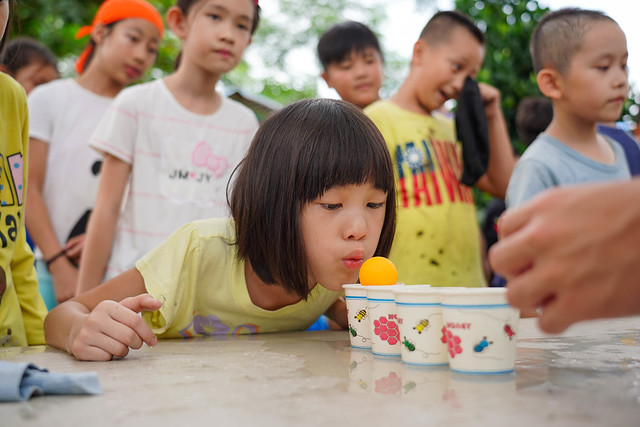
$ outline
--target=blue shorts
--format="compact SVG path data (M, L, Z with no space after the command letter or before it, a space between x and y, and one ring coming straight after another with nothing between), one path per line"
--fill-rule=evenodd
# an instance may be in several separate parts
M42 260L36 260L35 264L37 276L39 284L39 290L42 297L48 310L53 309L57 304L54 289L52 277L47 268L46 263Z

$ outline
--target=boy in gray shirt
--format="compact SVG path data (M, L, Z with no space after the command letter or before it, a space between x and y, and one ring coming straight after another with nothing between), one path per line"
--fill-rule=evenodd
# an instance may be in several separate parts
M552 100L554 112L551 124L533 143L525 152L514 169L507 189L506 202L508 207L518 206L538 193L550 187L570 185L588 182L624 180L631 177L623 149L617 142L597 133L597 122L615 122L619 117L629 89L627 63L628 54L625 35L615 21L601 12L571 8L556 11L545 15L533 33L530 46L534 70L537 74L537 83L542 93Z

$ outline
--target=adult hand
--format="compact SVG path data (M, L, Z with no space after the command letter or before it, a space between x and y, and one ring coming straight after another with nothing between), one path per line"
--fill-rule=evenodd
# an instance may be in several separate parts
M116 357L125 357L128 353L130 348L139 349L145 343L150 346L157 344L157 339L151 329L138 313L145 311L155 311L161 307L161 303L146 293L132 297L126 298L119 303L109 300L103 301L99 304L88 314L80 314L78 319L74 323L69 336L68 351L80 360L106 361Z
M519 208L507 211L498 223L500 239L489 251L490 262L495 271L507 279L507 297L510 303L522 309L541 308L540 327L547 332L559 333L575 322L588 319L640 314L640 178L629 182L608 184L574 186L550 190L541 194Z

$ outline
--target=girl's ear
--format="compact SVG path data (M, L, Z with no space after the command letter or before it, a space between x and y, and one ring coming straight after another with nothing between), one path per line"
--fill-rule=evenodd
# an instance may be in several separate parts
M551 99L560 99L563 93L563 82L561 74L554 69L544 68L537 73L537 83L542 94Z
M173 6L168 9L166 16L168 28L180 39L186 38L187 32L187 21L186 17L180 8L176 6Z
M108 28L103 24L96 24L92 29L90 37L93 42L97 45L102 43L107 36L109 32L109 28Z

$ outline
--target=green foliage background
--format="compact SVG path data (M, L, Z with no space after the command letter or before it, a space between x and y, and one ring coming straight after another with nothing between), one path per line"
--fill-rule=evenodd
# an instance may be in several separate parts
M370 26L375 31L385 20L385 8L390 0L261 0L263 11L259 28L242 64L222 79L224 83L241 88L245 91L262 95L284 104L303 98L317 96L317 73L302 74L290 72L291 63L303 53L314 58L317 39L331 25L347 19L357 20ZM539 94L532 69L528 45L533 28L548 9L535 0L455 0L455 8L471 16L485 32L487 40L485 60L478 79L499 88L502 94L502 106L515 150L520 153L523 147L516 135L514 121L517 104L523 97ZM13 35L28 35L38 39L51 48L61 60L60 66L63 76L73 75L73 62L88 40L75 40L75 33L82 26L90 23L102 0L16 0L16 14L13 25ZM381 93L384 98L390 96L400 84L408 72L409 58L402 58L395 52L385 51L385 83ZM174 60L180 50L179 41L168 31L161 45L157 61L145 78L149 79L161 77L171 72ZM415 13L423 15L425 24L435 11L435 0L414 0ZM628 110L638 112L640 96L632 89L622 118L629 123L634 119ZM149 0L163 15L175 0ZM476 200L481 209L487 200L487 195L476 193ZM384 47L385 35L377 33Z

